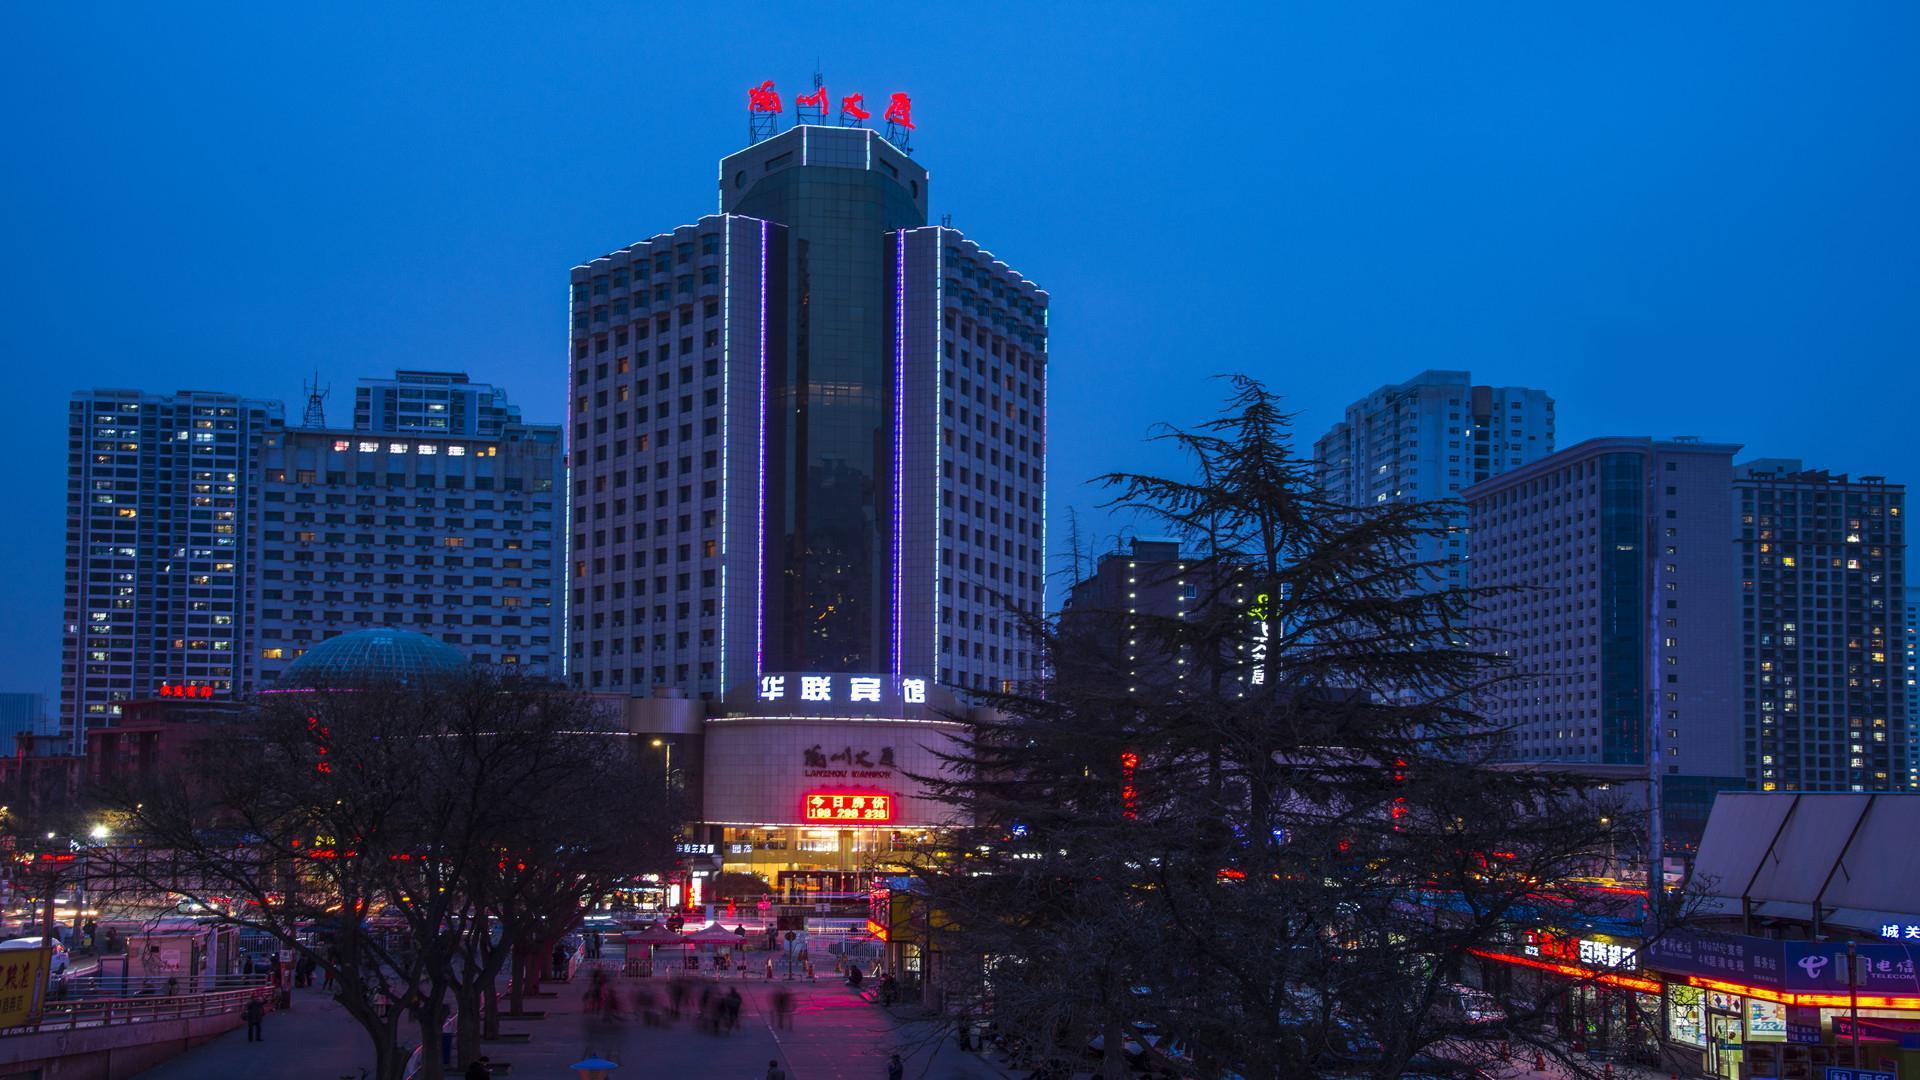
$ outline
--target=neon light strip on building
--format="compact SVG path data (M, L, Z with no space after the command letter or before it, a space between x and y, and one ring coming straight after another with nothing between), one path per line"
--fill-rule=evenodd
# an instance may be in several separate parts
M756 684L764 666L765 541L767 496L766 475L768 402L767 397L767 361L766 338L768 247L768 223L764 220L760 221L761 242L759 290L759 401L758 475L757 479L758 505L755 593L755 678Z
M1603 984L1652 994L1661 992L1662 984L1658 981L1641 977L1601 971L1574 965L1479 949L1468 949L1471 954L1482 958L1551 972L1575 978L1588 979Z
M732 215L724 215L722 222L723 233L722 374L721 403L722 454L719 592L719 654L717 662L718 688L724 694L727 688L727 659L728 577L730 486L730 450L732 430L730 361L732 339L730 330L731 310L731 291L733 264L731 259Z
M933 377L931 438L933 443L932 485L933 589L931 595L934 617L931 621L929 675L937 675L940 670L939 640L940 628L938 615L941 602L941 539L942 457L944 374L943 332L944 322L944 229L936 227L933 233L935 264L934 278L936 302L932 322L935 371Z

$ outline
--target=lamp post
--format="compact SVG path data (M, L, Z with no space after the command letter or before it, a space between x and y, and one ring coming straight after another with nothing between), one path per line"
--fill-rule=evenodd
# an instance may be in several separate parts
M657 737L651 740L651 745L655 748L664 748L665 754L665 785L670 792L672 786L671 771L671 743L661 738Z

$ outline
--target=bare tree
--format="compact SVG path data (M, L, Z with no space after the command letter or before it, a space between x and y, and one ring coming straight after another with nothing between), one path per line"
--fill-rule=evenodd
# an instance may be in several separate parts
M377 1080L399 1078L414 1042L402 1033L411 1018L424 1045L435 1048L450 1005L457 1003L462 1061L477 1055L479 1006L515 945L536 928L531 912L575 911L617 874L649 868L647 838L660 831L654 855L666 846L658 775L646 785L646 759L628 760L623 735L592 730L585 699L559 686L477 672L421 684L373 683L272 694L246 720L221 727L197 748L190 777L168 777L158 784L125 784L103 793L120 818L121 841L107 856L114 890L136 900L169 894L263 933L337 975L336 999L369 1036ZM426 1053L422 1075L439 1076L439 1054Z

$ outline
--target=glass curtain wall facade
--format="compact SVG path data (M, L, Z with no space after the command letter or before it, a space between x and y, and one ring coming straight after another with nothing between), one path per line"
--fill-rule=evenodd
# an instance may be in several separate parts
M768 543L779 552L767 578L762 670L849 672L892 670L892 521L895 373L892 321L894 231L925 226L925 173L865 129L797 129L726 161L735 181L723 189L723 209L786 226L785 273L788 287L777 300L784 316L783 362L769 366L767 443L775 466L767 471Z

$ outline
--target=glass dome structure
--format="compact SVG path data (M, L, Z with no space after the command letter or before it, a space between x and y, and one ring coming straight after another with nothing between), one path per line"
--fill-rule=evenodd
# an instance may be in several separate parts
M412 686L461 676L469 672L469 662L461 651L428 635L391 627L357 630L324 640L290 664L279 681L280 688L352 686L385 683Z

